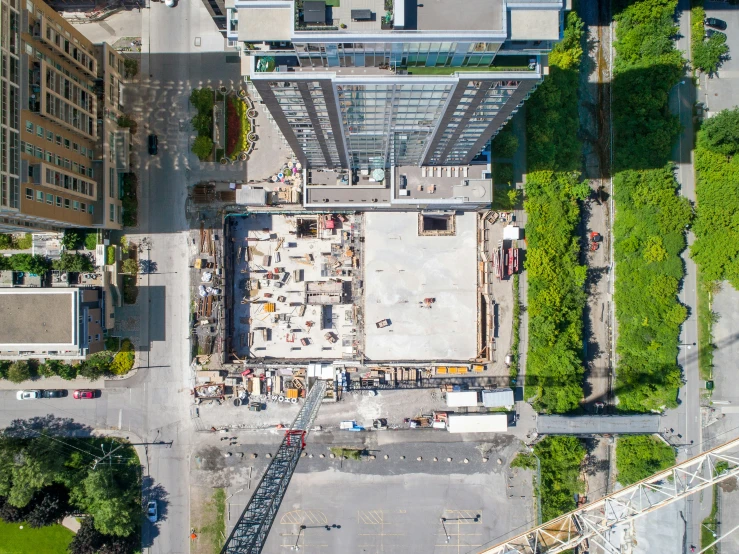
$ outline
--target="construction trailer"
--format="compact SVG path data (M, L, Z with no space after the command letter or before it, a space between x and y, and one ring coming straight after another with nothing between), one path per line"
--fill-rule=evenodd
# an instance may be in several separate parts
M446 399L447 407L451 408L468 407L474 407L478 405L478 392L473 390L474 391L454 391L446 393Z
M504 413L493 413L491 414L449 414L447 420L447 430L451 433L502 433L507 431L508 415Z

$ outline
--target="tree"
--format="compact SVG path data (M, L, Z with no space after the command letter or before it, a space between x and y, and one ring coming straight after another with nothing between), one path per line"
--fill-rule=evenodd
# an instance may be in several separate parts
M97 242L97 232L91 231L86 234L84 241L85 249L89 250L94 251L96 250Z
M139 66L136 60L126 58L124 61L124 78L129 79L135 77L138 73Z
M52 267L57 270L61 271L82 273L92 271L94 270L94 266L89 256L82 254L70 254L67 252L62 252L60 259L53 262Z
M63 247L68 250L76 250L83 240L83 237L80 232L74 229L66 229L62 241Z
M139 266L138 262L135 259L129 258L123 261L122 267L122 271L127 274L134 275L138 274Z
M10 504L5 496L0 496L0 519L8 523L15 523L24 521L28 511L23 508L19 508Z
M14 383L19 383L31 379L32 375L30 366L28 362L24 360L20 360L12 363L8 369L8 379Z
M693 63L695 67L706 73L711 74L715 73L719 68L729 51L729 47L726 43L727 38L725 34L721 33L715 33L707 39L697 44L693 45Z
M49 258L39 255L23 254L14 254L9 259L10 266L13 270L26 272L37 275L43 275L50 269L51 265Z
M110 353L102 352L90 356L87 360L83 361L78 367L78 375L92 380L97 379L108 373L111 361Z
M28 514L26 518L27 523L32 527L37 528L56 523L65 517L69 512L68 492L63 486L57 485L43 489L36 494L34 498L35 504Z
M675 464L675 452L671 446L652 436L628 436L618 438L616 450L616 458L618 474L618 482L625 486L636 482Z
M94 517L87 517L82 520L81 526L77 533L69 545L69 552L72 554L97 554L104 543L105 537L95 528Z
M493 140L492 151L494 156L504 158L512 158L515 154L519 145L518 139L513 132L510 126L505 126Z
M61 363L58 367L58 376L66 380L72 380L76 378L78 374L78 366L73 365L69 364Z
M208 88L202 88L200 89L193 89L190 96L190 101L199 113L211 113L214 105L214 95L212 89Z
M734 156L739 150L739 106L729 110L723 110L703 123L699 137L699 145L704 147L714 152L727 156Z
M125 481L129 477L117 469L102 465L95 471L91 471L83 481L72 493L73 502L93 516L95 528L103 534L124 537L131 535L135 531L140 515L140 502L138 489Z
M195 140L191 148L192 152L202 161L206 159L211 155L213 148L213 141L209 136L199 135Z

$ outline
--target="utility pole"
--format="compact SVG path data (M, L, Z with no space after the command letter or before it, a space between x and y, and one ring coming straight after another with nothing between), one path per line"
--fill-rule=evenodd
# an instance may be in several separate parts
M103 461L108 457L109 462L109 466L112 462L111 455L116 451L125 445L122 443L117 446L118 447L112 448L106 455L104 448L104 444L100 444L103 455L101 458L96 458L95 462L93 465L92 470L94 471L99 463Z

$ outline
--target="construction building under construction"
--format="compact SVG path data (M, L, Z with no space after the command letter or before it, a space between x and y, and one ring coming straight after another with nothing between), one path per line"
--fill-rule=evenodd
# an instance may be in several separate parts
M493 290L502 247L488 236L498 214L467 212L375 212L360 213L260 212L227 216L224 230L225 322L224 353L229 361L247 360L268 361L352 360L362 362L486 363L496 358L496 308Z

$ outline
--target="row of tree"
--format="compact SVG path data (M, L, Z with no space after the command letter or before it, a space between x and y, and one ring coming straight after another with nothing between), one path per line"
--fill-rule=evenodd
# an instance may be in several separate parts
M53 261L49 258L43 255L20 253L5 257L0 257L0 270L10 270L27 272L38 275L42 275L52 269L68 272L88 272L94 270L94 265L88 255L77 253L73 254L63 251L59 259Z
M0 360L0 378L9 380L14 383L18 383L39 377L50 377L57 376L67 380L72 380L78 377L82 377L93 380L109 375L124 375L132 369L135 360L134 347L128 339L124 339L118 352L108 350L91 355L87 359L75 364L71 364L58 360L51 359L41 363L36 360L20 360L12 362L7 360Z
M672 38L678 33L673 19L678 0L641 0L630 4L617 13L613 93L615 190L614 249L616 266L615 297L618 337L616 348L619 359L615 386L621 410L642 412L675 406L682 373L676 360L680 327L686 316L686 308L678 302L677 293L684 271L679 254L686 246L685 229L691 222L691 205L681 196L669 161L672 148L680 129L679 121L669 110L668 97L672 88L678 84L684 73L684 61Z
M577 100L579 64L582 56L583 22L575 12L569 12L563 41L556 46L550 56L550 74L529 101L527 124L527 160L530 170L526 184L527 237L528 245L525 265L528 275L528 292L529 338L526 373L527 397L535 396L534 406L540 411L561 413L577 409L582 398L582 322L585 300L584 287L587 269L579 264L580 247L577 228L580 220L580 202L590 194L589 186L580 180L579 173L582 145L576 135L579 126Z
M115 463L94 463L100 454L99 447L102 440L106 453L122 444L114 439L87 439L51 437L42 430L32 431L15 427L12 431L6 429L0 437L0 518L7 522L25 522L34 528L57 523L65 516L74 513L88 514L80 534L71 547L72 553L103 552L130 552L137 545L142 515L141 496L141 467L133 447L125 444L116 450Z

